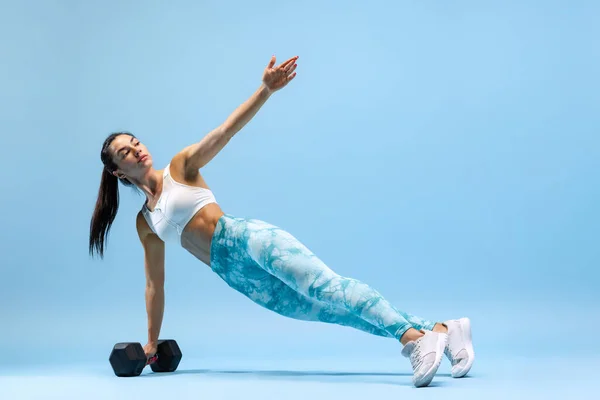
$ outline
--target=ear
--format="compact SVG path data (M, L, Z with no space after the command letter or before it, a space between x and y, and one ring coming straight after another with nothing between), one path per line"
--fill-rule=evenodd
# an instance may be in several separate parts
M116 170L112 172L113 175L120 179L124 179L126 178L125 174L120 173L119 170Z

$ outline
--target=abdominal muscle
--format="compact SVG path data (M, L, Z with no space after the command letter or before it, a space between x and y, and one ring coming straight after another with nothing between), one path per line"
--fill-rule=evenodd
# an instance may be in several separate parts
M212 203L205 206L195 214L185 227L181 235L181 245L194 256L210 267L210 249L213 234L219 219L224 213L217 203Z

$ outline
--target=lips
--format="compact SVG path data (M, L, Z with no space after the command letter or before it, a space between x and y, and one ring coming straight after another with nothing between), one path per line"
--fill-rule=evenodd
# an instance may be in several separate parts
M138 163L140 163L146 160L148 156L146 155L144 155L140 157L138 161Z

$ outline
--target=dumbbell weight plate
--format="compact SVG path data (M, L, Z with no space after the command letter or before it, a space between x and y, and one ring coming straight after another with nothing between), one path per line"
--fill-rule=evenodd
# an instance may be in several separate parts
M141 343L125 342L115 344L109 357L109 361L116 376L123 377L139 376L146 365L147 359L142 346Z
M172 372L176 370L182 357L182 353L176 341L174 340L159 340L157 343L157 359L154 363L150 364L152 371L157 372Z

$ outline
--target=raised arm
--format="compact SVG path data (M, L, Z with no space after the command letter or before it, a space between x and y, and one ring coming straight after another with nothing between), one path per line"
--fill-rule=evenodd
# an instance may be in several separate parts
M274 55L265 69L260 87L246 101L236 108L232 114L219 126L204 137L198 142L185 148L182 152L185 160L185 168L186 172L192 170L196 171L204 166L217 155L236 133L240 131L256 114L274 92L284 87L295 77L296 61L298 57L293 57L276 67L274 67L276 59Z
M136 223L138 234L144 250L144 261L146 282L145 291L145 296L148 324L148 342L144 348L147 356L151 356L155 353L164 314L164 284L165 278L164 263L165 249L164 242L150 229L141 212L137 214Z

